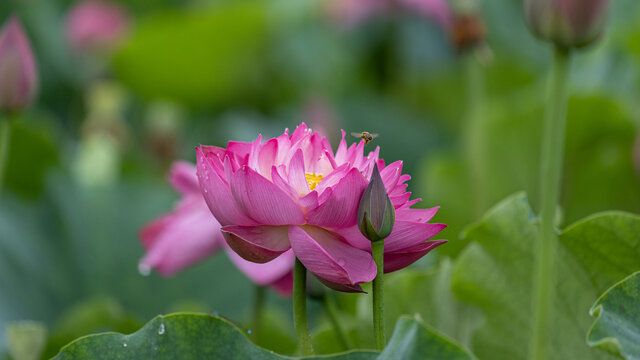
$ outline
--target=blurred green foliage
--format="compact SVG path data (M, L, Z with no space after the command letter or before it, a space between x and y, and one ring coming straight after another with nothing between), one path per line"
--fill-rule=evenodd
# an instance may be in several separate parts
M14 124L6 187L0 200L0 332L11 321L32 319L46 323L51 335L44 356L53 355L64 342L83 333L111 330L128 333L159 313L194 309L217 312L238 323L246 324L252 301L252 286L221 254L169 279L139 275L136 264L144 252L136 235L144 223L169 210L178 197L164 181L168 163L177 158L195 161L193 147L199 144L223 145L229 140L253 140L259 132L271 137L312 118L306 116L311 100L323 99L333 117L310 125L327 129L334 146L339 138L338 129L379 132L376 142L387 162L403 159L405 172L414 176L409 186L424 207L442 206L435 220L450 225L441 235L450 240L438 253L452 257L428 268L438 255L433 254L410 270L389 276L389 324L403 313L419 313L428 324L466 344L476 323L475 312L451 294L449 280L461 265L458 254L464 250L469 267L484 263L467 255L478 246L464 249L473 236L459 237L463 229L504 197L516 191L526 190L536 210L540 137L549 50L531 36L522 21L520 0L486 0L481 2L494 62L479 67L483 100L478 113L470 113L469 66L475 58L452 50L446 32L428 20L408 13L391 20L378 19L352 29L341 28L326 17L324 0L198 0L122 0L133 16L132 31L122 47L109 56L86 57L71 51L64 36L65 14L75 0L0 1L0 21L14 11L23 19L37 55L41 79L39 102ZM639 129L640 4L635 0L616 0L612 5L609 30L601 43L575 55L561 209L563 226L597 211L616 209L640 213L640 181L633 164L632 145ZM95 135L112 138L120 160L114 182L100 187L84 186L74 171L85 138ZM104 78L124 85L126 100L116 109L117 121L88 127L87 115L94 110L88 100L91 87ZM338 301L342 320L352 342L364 347L372 346L367 296L339 294ZM274 324L268 337L255 340L259 344L289 355L294 349L288 302L271 294L266 318ZM322 353L337 351L335 336L319 304L310 304L315 346ZM472 115L482 118L482 189L469 166L478 160L469 149L468 123ZM152 119L159 101L170 104L181 116L159 137ZM7 349L4 337L0 335L0 359ZM528 216L514 220L530 228ZM597 289L611 285L608 278Z

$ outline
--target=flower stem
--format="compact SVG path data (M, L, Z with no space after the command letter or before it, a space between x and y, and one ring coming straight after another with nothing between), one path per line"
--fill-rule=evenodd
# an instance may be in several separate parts
M377 267L377 274L373 282L373 312L374 334L377 350L382 351L386 345L386 341L384 319L384 297L383 290L384 286L383 273L384 266L383 262L384 254L384 240L372 242L372 255Z
M254 305L252 317L252 324L251 324L254 341L258 341L259 334L260 334L262 329L261 322L263 315L265 303L266 293L266 289L264 286L256 285L255 290Z
M9 150L10 146L11 120L13 119L7 118L0 118L0 196L3 188L6 168L8 160Z
M331 293L327 293L324 297L323 303L326 312L337 336L344 350L348 350L352 347L339 321L337 308L335 302Z
M550 79L549 97L545 117L544 135L542 141L542 153L540 179L540 224L536 258L537 267L536 271L534 301L534 322L532 342L530 350L530 359L535 360L547 359L550 340L555 283L557 247L557 235L554 225L556 210L559 198L559 192L561 181L566 126L567 86L570 64L570 54L568 49L556 48L554 54L553 66Z
M294 324L298 339L300 352L304 356L315 354L314 353L308 328L306 305L306 269L302 263L296 258L294 272L293 304L294 320Z

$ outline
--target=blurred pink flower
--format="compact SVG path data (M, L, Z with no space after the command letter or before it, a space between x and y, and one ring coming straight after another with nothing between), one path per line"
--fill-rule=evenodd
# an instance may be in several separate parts
M418 14L427 18L435 21L444 28L448 27L450 23L450 10L446 0L329 0L327 7L329 16L335 21L341 25L350 28L358 25L375 17L389 15L394 9L398 9Z
M0 110L12 112L22 109L31 103L36 95L38 83L36 64L29 41L21 24L17 17L12 16L5 24L0 31Z
M402 161L397 161L385 167L384 161L378 158L379 147L364 157L364 141L347 147L343 130L342 139L335 155L326 139L302 124L291 135L287 132L262 144L260 135L255 142L229 142L227 148L204 146L197 148L198 177L202 191L211 211L223 227L222 231L229 246L246 260L260 263L269 261L291 250L307 269L329 286L342 291L361 291L359 284L371 281L376 276L376 266L371 256L371 243L360 232L357 225L357 212L360 199L371 175L375 162L379 166L383 181L396 211L396 222L392 233L385 241L385 272L391 272L406 267L445 241L427 241L447 225L426 223L435 215L437 209L410 209L418 200L409 200L411 194L406 191L408 175L401 175Z
M196 169L194 165L186 162L175 162L170 173L169 181L172 185L182 196L175 209L171 212L152 221L143 228L140 233L141 241L147 252L140 262L140 268L144 271L155 269L164 276L170 276L183 269L207 258L224 248L235 266L255 283L262 286L270 286L283 295L289 295L292 290L292 273L294 258L291 252L283 254L269 263L259 264L248 262L229 250L222 236L219 224L211 214L202 196L196 175Z
M66 22L66 34L68 42L73 48L82 52L87 52L106 51L111 49L120 42L126 33L129 27L129 17L125 9L118 4L95 0L89 0L80 2L69 11Z

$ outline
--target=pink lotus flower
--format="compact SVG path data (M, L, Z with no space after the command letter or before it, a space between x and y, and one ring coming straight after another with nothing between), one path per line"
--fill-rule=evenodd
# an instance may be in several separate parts
M109 50L119 43L126 33L129 27L129 17L124 8L117 4L101 1L90 0L80 2L69 11L66 23L66 33L68 42L73 48L82 52L92 52Z
M365 141L347 147L344 134L335 155L326 139L301 124L290 136L288 130L282 135L262 143L260 135L255 142L229 142L227 149L205 145L197 148L198 179L209 208L221 225L224 236L230 247L246 260L260 263L269 261L291 250L307 269L329 286L342 291L361 291L359 284L371 281L376 276L376 266L371 256L371 243L360 232L357 225L358 205L375 163L379 166L383 181L396 211L396 222L392 233L385 241L385 273L406 267L445 241L427 241L447 225L426 223L435 215L438 208L426 209L410 209L418 200L409 200L411 194L406 191L409 175L401 175L402 162L398 161L385 166L384 161L378 158L379 147L364 157Z
M292 272L294 260L292 252L288 252L268 263L260 264L249 262L241 258L228 248L221 234L220 225L211 214L205 202L199 187L195 166L186 162L175 162L170 173L169 181L182 197L173 211L152 221L142 229L140 235L141 241L147 252L140 262L140 268L142 273L155 269L164 276L170 276L187 267L211 256L222 249L225 250L236 267L255 283L262 286L270 286L283 295L289 295L292 290Z
M0 110L12 112L19 110L27 106L34 98L37 91L38 83L36 64L29 41L21 24L17 17L14 16L9 19L0 32Z

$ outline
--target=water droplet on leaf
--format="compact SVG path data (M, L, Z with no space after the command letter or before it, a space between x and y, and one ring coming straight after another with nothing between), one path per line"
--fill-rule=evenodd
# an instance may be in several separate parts
M158 334L161 335L163 335L165 332L165 326L164 324L160 324L160 326L158 330Z

